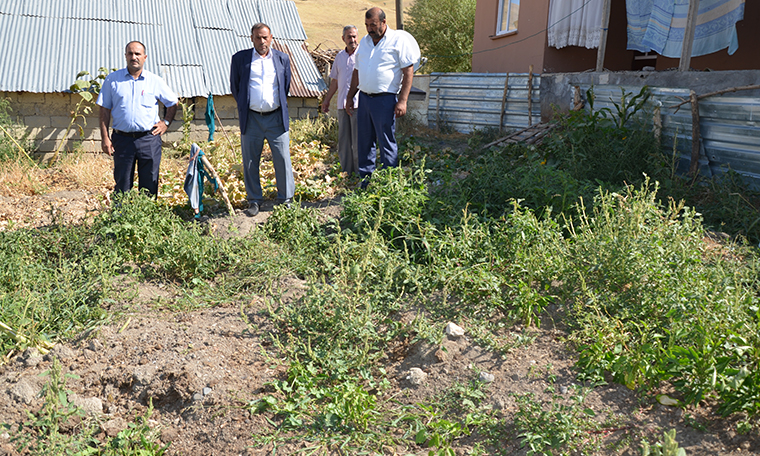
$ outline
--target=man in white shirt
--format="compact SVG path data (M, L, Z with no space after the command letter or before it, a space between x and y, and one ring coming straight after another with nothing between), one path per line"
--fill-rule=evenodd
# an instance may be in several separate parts
M343 28L342 39L346 45L345 49L340 51L336 56L330 73L331 83L322 103L321 110L325 113L329 112L329 105L333 96L337 91L337 115L339 127L338 152L340 164L343 171L349 174L359 174L357 138L358 134L357 123L354 117L348 114L345 109L346 103L346 96L350 88L355 62L355 52L358 46L357 29L355 25L348 25ZM358 93L353 99L352 108L356 108L358 100Z
M289 122L287 98L291 81L290 61L288 55L271 48L273 36L268 25L258 22L252 27L251 38L255 48L240 51L232 56L230 78L231 91L237 103L241 133L241 149L243 162L244 178L249 208L245 210L246 215L253 217L258 214L263 198L259 168L265 138L271 148L277 188L277 202L290 206L294 194L295 188L289 149Z
M406 114L408 97L411 89L414 70L420 59L420 49L415 39L408 32L393 30L387 27L385 14L380 8L372 7L365 13L365 24L368 34L361 40L356 53L355 66L351 86L346 98L346 111L353 116L354 109L348 103L359 89L359 103L357 108L359 172L363 178L362 188L366 188L369 178L376 167L376 152L380 155L379 160L381 166L398 167L398 150L395 137L395 119Z

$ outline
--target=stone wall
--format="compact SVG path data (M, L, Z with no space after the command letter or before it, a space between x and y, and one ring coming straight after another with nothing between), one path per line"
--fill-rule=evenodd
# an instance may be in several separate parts
M20 133L24 142L31 145L35 155L43 156L55 152L59 146L61 151L81 150L87 152L97 152L101 150L98 122L99 107L93 105L91 113L78 118L76 123L69 129L73 113L81 97L75 94L61 93L42 94L25 92L1 92L0 97L9 100L11 118L24 128ZM214 97L214 105L217 116L215 139L220 139L223 134L222 127L229 133L234 132L239 133L239 126L236 103L231 95ZM194 142L206 141L208 137L208 129L205 122L206 98L197 97L183 100L188 106L193 104L190 126L190 140ZM318 98L288 98L288 107L291 118L315 117L318 113ZM169 130L163 137L164 147L170 147L181 142L183 138L183 112L180 106ZM160 105L160 114L164 112Z

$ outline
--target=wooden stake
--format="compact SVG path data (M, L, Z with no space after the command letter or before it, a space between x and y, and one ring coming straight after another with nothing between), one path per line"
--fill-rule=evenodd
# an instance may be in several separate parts
M580 87L576 85L575 87L574 85L573 104L573 111L578 111L583 104L581 97L580 91Z
M658 145L659 146L661 142L662 124L661 107L659 104L655 106L653 116L653 132Z
M234 217L234 210L230 202L229 198L223 183L216 171L207 158L204 155L200 157L203 164L209 171L217 182L223 199L230 215Z
M601 34L599 46L597 54L596 71L599 72L603 71L603 66L606 50L609 23L611 4L610 6L611 0L604 0L602 12Z
M693 179L698 175L699 169L700 136L699 111L698 98L693 90L690 93L692 117L692 141L691 160L690 165L689 174Z
M528 125L531 126L532 124L532 95L533 73L533 66L532 63L529 67L528 84Z
M436 88L436 126L439 132L441 131L440 118L440 88Z
M684 36L680 61L678 71L689 71L690 67L690 62L693 46L694 37L699 5L699 0L689 0L689 6L686 23L684 31Z
M499 132L502 133L503 131L503 127L505 114L506 104L508 93L509 73L507 73L505 79L501 108L500 115L499 128Z

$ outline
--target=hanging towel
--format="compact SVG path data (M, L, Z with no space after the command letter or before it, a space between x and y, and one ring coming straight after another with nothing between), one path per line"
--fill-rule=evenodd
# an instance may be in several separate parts
M547 37L548 41L548 46L558 48L569 46L578 46L590 49L599 47L601 31L603 0L551 0L549 14Z
M628 49L644 52L654 51L661 55L672 58L680 58L682 48L689 0L640 0L635 2L626 2L628 25ZM730 56L738 49L738 39L736 31L736 23L743 19L744 6L745 0L700 0L696 22L692 52L692 57L709 54L727 48Z
M205 114L205 121L209 130L208 142L214 141L215 125L213 96L210 92L207 99L207 104Z
M200 214L203 210L203 202L202 204L204 185L204 178L213 184L213 191L218 190L218 182L205 171L201 157L205 155L198 145L194 143L191 145L190 159L184 184L184 190L188 195L191 208L194 210L195 218L200 218Z

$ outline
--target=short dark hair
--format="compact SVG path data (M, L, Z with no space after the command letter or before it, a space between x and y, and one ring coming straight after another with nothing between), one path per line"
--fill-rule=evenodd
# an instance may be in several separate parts
M376 16L380 22L384 21L386 20L386 16L385 12L382 9L378 8L376 9L380 12L376 14L372 14L373 8L370 8L365 14L365 19L372 19Z
M251 31L251 35L253 35L257 29L258 30L265 28L271 33L271 28L266 24L262 22L260 22L253 25Z
M347 34L345 33L351 30L356 29L358 30L356 26L354 25L347 25L343 27L343 35Z
M143 52L146 53L146 47L142 42L135 40L134 41L130 41L125 47L125 54L126 52L128 47L132 44L138 44L143 48Z

